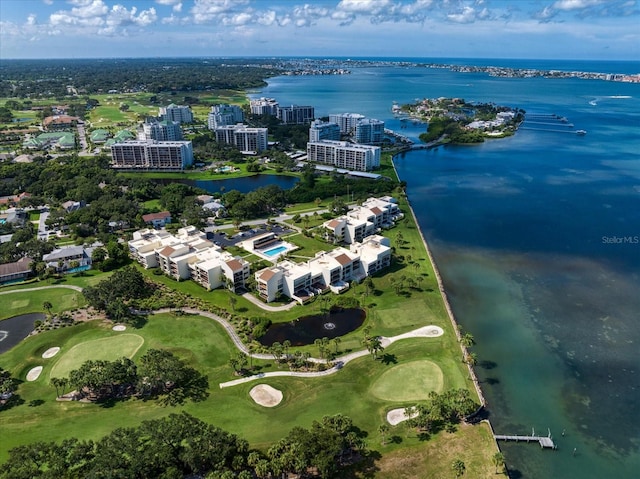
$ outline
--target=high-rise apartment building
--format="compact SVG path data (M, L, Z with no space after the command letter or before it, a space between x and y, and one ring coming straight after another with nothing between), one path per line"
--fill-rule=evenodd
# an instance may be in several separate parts
M233 145L243 152L248 153L258 153L267 149L268 141L268 132L267 128L252 128L242 124L237 124L218 127L214 130L216 135L216 141Z
M343 141L321 140L323 141L311 142L307 143L307 153L308 161L316 163L328 165L349 170L364 171L369 171L380 166L380 148L376 146L353 144Z
M361 120L365 118L364 115L353 113L346 113L342 114L333 114L329 115L329 122L335 123L339 125L341 134L348 135L354 134L357 123Z
M324 122L320 120L314 120L311 124L309 132L309 141L314 142L324 140L340 140L341 133L339 124L328 122Z
M221 126L233 125L244 121L244 112L238 105L219 104L211 107L211 110L208 116L208 128L212 130Z
M260 97L262 98L250 100L250 108L251 114L256 115L271 115L276 116L278 107L278 103L274 98L270 98Z
M384 137L384 122L380 120L375 119L363 118L356 124L354 138L356 143L365 144L382 144Z
M159 110L159 115L163 121L164 120L175 121L181 123L193 123L193 114L189 106L184 106L172 104L166 107L161 107Z
M183 138L181 127L179 122L166 120L160 121L153 119L147 119L143 125L143 132L144 140L171 141L181 141Z
M310 106L304 106L293 105L284 107L277 106L276 117L281 120L285 124L303 124L310 123L314 118L315 113L314 111L314 107Z
M153 140L135 140L118 143L111 145L112 161L112 166L115 168L149 170L182 170L193 163L193 149L191 141L168 141L160 142Z

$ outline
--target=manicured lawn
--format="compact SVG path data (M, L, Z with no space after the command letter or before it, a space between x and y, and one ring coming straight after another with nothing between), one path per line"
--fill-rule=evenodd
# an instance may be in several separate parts
M418 357L429 357L427 362L436 366L420 370L421 374L431 374L439 369L445 373L444 388L457 387L465 383L461 372L451 368L437 338L414 338L393 343L385 352L393 357L393 362L374 361L369 355L350 363L337 374L319 378L268 378L221 390L217 384L234 378L228 360L234 348L224 330L215 322L199 316L174 316L165 314L151 317L144 327L133 332L120 333L112 331L110 323L93 322L40 334L24 341L18 346L0 357L0 365L23 379L30 368L40 365L45 367L39 379L31 383L22 383L18 392L25 403L2 412L5 439L0 447L0 462L5 458L9 447L38 440L58 440L72 436L84 439L96 439L116 427L137 425L142 420L155 418L182 410L247 438L254 447L266 448L296 425L306 427L324 415L341 413L350 416L358 426L367 431L370 447L377 448L381 441L377 430L388 410L413 404L415 398L403 396L401 387L395 397L381 399L370 392L371 386L394 381L392 370L412 369L419 364ZM167 348L209 377L210 395L206 401L173 408L161 408L151 401L129 400L104 408L98 405L54 401L55 390L48 382L52 375L57 376L71 352L97 350L108 344L112 354L118 354L118 341L127 336L144 338L144 343L134 355L134 361L151 348ZM273 408L264 408L255 404L248 395L249 390L258 383L265 383L284 392L284 402ZM421 441L403 425L392 427L392 432L404 438L402 447L421 447ZM41 359L42 352L53 346L62 347L61 353L50 359ZM254 361L254 365L275 369L271 361ZM119 351L125 355L131 354L134 343ZM45 401L37 407L29 407L29 402L38 399Z
M442 432L426 441L403 423L392 427L383 447L378 429L390 409L412 406L432 390L440 391L466 387L473 391L452 326L446 314L435 276L418 229L409 213L405 199L399 200L406 217L398 226L384 233L395 247L397 255L389 269L373 277L374 289L367 294L364 285L355 284L342 296L353 297L366 309L370 334L392 336L427 325L441 326L445 333L442 337L405 339L390 345L376 362L369 355L350 362L336 374L317 378L280 377L263 379L220 390L219 383L235 379L228 361L235 349L224 330L215 322L199 316L155 315L140 329L119 333L111 330L112 323L93 322L47 332L31 337L0 357L0 365L22 380L34 366L45 366L38 381L21 383L18 393L25 403L3 411L3 433L8 440L0 443L0 464L11 446L41 440L58 440L72 436L84 439L96 439L119 426L134 426L144 420L183 410L249 440L252 447L266 449L296 426L308 427L324 415L341 413L350 416L356 425L366 431L368 446L383 453L374 477L386 478L419 477L452 477L451 462L456 459L464 460L468 477L481 478L495 477L490 455L497 451L487 426L460 427L456 433ZM151 348L166 348L208 376L210 396L205 401L172 408L164 408L151 401L127 400L106 408L93 404L63 403L54 401L55 390L48 383L52 373L70 369L63 362L72 351L86 351L78 359L100 349L103 343L112 345L111 354L133 354L134 361ZM141 269L149 279L223 309L230 309L229 293L222 290L208 292L192 281L178 281ZM307 305L276 313L268 313L241 297L236 297L235 314L245 318L268 317L274 322L283 322L319 312L323 301L315 300ZM11 300L15 312L33 307L40 312L45 299L61 309L76 307L60 301L61 294L74 294L69 290L53 290L54 301L38 292L0 296L4 304ZM254 403L247 392L258 383L266 383L283 392L284 400L275 408L264 408ZM311 256L321 249L331 249L330 245L298 234L288 239L302 247L294 255ZM342 337L338 354L363 349L361 328ZM87 286L107 276L103 273L91 271L86 275L64 277L60 283ZM136 353L129 347L120 350L117 340L129 334L139 336L143 341ZM277 370L275 362L252 360L257 371ZM54 358L43 360L41 354L52 346L62 346L62 351ZM318 347L311 345L299 349L318 357ZM40 282L11 289L22 289L44 284ZM327 294L332 304L340 298ZM403 244L397 241L399 234L404 240Z
M0 320L23 314L35 312L44 312L43 303L48 301L52 306L51 313L56 313L81 307L85 305L85 301L82 293L69 289L58 288L46 290L18 292L9 294L4 294L0 295L0 301L3 307L0 310ZM35 283L29 286L34 287L42 286L42 283ZM6 292L3 288L0 292Z
M442 371L438 365L428 360L419 360L396 366L384 372L371 386L370 391L375 397L385 400L392 401L425 401L432 390L441 394L443 386L443 375Z
M112 361L122 357L132 358L144 342L144 338L136 334L126 334L120 333L119 335L92 340L81 343L74 346L65 352L63 351L59 359L51 370L50 377L55 377L60 378L67 377L72 370L77 369L85 362L89 360L105 360Z

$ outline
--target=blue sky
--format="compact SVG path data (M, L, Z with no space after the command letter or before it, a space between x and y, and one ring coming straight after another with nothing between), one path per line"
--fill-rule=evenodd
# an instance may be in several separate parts
M640 0L275 0L0 0L0 59L21 58L159 57L176 56L360 56L492 58L589 59L640 60Z

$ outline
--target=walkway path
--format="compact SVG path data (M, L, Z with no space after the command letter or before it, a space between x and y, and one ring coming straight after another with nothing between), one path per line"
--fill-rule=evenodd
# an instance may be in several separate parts
M361 350L338 357L333 361L334 365L330 368L323 371L315 372L306 372L278 371L262 373L222 383L219 384L220 388L231 387L240 384L268 377L288 376L291 377L317 377L326 376L338 372L344 365L353 360L370 354L368 350ZM399 335L391 337L381 337L381 343L385 347L399 340L404 339L418 337L437 337L443 334L442 328L435 326L427 326ZM261 359L265 356L269 359L273 359L271 355L261 355L251 354L252 357ZM314 358L309 359L313 362L327 362L326 360Z
M361 350L338 357L332 361L334 365L327 370L315 372L274 371L250 376L226 382L220 384L220 389L267 377L285 376L302 377L318 377L333 374L340 370L344 365L353 360L370 354L368 350ZM232 341L238 350L255 359L269 360L274 358L272 354L251 353L236 332L233 326L223 318L213 313L191 308L181 308L184 313L207 317L219 323L227 332ZM382 346L386 348L391 344L399 340L418 337L431 338L440 336L444 333L441 327L430 325L402 334L390 337L380 337ZM70 285L53 285L47 286L0 292L0 295L18 292L42 290L52 288L64 288L82 291L82 287ZM151 314L170 313L176 311L167 307L153 312ZM309 361L319 363L327 363L327 359L309 358ZM288 306L274 307L276 311L285 308L289 309L296 304L291 302Z
M286 311L290 310L298 304L295 300L285 305L279 306L272 306L264 303L250 293L248 292L241 295L246 299L262 309L271 312Z

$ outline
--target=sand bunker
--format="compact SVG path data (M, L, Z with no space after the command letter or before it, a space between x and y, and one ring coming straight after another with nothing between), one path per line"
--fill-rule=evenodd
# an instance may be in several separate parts
M251 389L249 394L256 403L264 407L273 407L277 405L281 402L283 398L283 394L281 391L274 388L266 384L259 384Z
M126 330L126 326L124 325L116 325L111 328L115 331L124 331Z
M396 425L402 422L417 416L419 414L416 412L408 417L405 413L405 408L399 408L391 410L387 413L387 421L392 425Z
M61 348L59 347L52 347L47 350L42 354L42 358L47 359L53 357L59 352Z
M27 375L26 380L31 382L37 380L40 375L43 369L43 367L42 366L38 366L33 368L29 371Z

